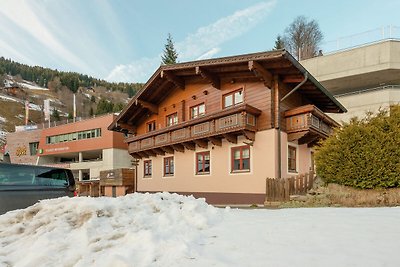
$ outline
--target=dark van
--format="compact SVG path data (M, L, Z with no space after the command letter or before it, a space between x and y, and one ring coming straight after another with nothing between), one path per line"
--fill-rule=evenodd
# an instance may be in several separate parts
M25 165L4 163L0 163L0 214L2 214L12 210L25 208L34 204L40 200L68 196L73 197L75 194L75 181L72 172L66 169L29 165Z

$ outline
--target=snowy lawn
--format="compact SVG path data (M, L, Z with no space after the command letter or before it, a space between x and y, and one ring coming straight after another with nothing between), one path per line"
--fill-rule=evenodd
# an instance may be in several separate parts
M13 211L0 216L0 266L275 266L399 266L400 258L400 208L326 208L269 210L265 209L218 209L208 205L202 200L166 193L157 194L134 194L117 198L63 198L43 201L24 210Z

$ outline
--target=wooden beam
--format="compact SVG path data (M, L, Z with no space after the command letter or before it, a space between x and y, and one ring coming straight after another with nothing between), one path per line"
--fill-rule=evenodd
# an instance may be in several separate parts
M182 143L182 144L186 149L195 151L195 143L193 142L186 142Z
M173 147L172 148L177 151L180 152L184 152L185 150L184 146L181 144L175 144L171 146Z
M208 137L209 141L214 145L218 146L222 146L222 138L218 137Z
M157 156L157 154L151 150L147 150L143 152L145 153L149 156L153 156L153 157Z
M231 143L237 144L237 136L233 134L224 134L223 137L224 135L224 139L225 137L227 141Z
M252 60L248 62L248 64L249 70L253 72L256 76L262 78L266 87L271 88L272 86L273 75L267 70L259 63L255 61Z
M282 81L284 83L299 83L303 81L304 80L304 76L298 75L288 75L290 76L285 76Z
M125 129L129 132L127 133L135 134L136 132L136 126L130 124L117 122L116 124L116 128L117 128L121 129L119 131L123 132L124 128Z
M141 159L142 157L137 153L132 153L131 156L136 159Z
M148 158L149 157L146 153L142 152L137 152L138 155L142 158Z
M220 90L221 88L221 83L219 78L217 75L210 72L203 68L200 68L198 65L195 69L197 75L201 75L204 79L206 79L210 82L213 87Z
M160 148L155 148L151 150L156 153L158 155L165 155L165 152Z
M244 130L242 131L243 135L247 138L246 139L253 141L255 141L255 132L246 130Z
M152 103L145 101L136 99L135 102L136 105L140 104L143 108L147 109L154 114L158 114L158 106Z
M185 89L185 84L184 79L178 76L175 76L172 72L164 71L165 70L161 71L161 78L165 78L176 85L179 88L183 90Z
M208 141L200 139L196 140L193 141L199 146L199 147L207 149L208 147Z
M174 154L174 149L170 146L164 146L166 147L161 147L161 149L165 152L170 154Z

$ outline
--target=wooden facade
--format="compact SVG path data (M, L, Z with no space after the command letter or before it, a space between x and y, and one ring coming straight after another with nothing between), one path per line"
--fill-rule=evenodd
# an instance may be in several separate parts
M124 132L128 135L126 141L129 146L128 152L136 159L161 157L179 152L194 151L225 146L222 144L253 144L258 133L272 130L287 134L287 142L294 142L300 145L307 144L311 146L320 138L324 138L330 134L337 123L328 117L324 112L346 112L345 108L328 92L285 50L267 52L160 66L145 85L124 109L109 127L109 130ZM280 146L281 139L277 138L275 148Z

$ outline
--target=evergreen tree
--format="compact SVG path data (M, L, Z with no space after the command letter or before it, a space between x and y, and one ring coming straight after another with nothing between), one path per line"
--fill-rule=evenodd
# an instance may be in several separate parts
M274 50L284 49L285 47L284 41L283 40L281 36L279 35L278 35L276 40L275 41L275 45L273 49Z
M163 52L164 53L162 56L162 62L160 62L164 65L173 64L177 63L178 54L174 47L174 44L172 39L171 34L168 34L167 43L165 44L165 48Z
M53 108L52 115L51 114L53 121L60 121L60 115L57 109L55 108Z

